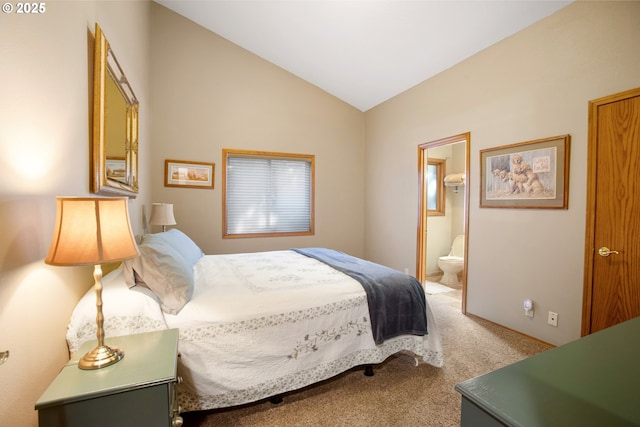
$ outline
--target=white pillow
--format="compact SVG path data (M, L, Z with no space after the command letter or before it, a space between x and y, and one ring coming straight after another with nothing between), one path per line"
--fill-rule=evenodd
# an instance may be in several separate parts
M102 280L102 292L104 323L103 327L107 338L117 336L134 334L167 328L157 299L151 290L140 287L131 290L125 285L122 266L105 275ZM87 291L74 308L67 330L66 337L70 352L75 352L82 343L96 338L96 300L95 291L93 287Z

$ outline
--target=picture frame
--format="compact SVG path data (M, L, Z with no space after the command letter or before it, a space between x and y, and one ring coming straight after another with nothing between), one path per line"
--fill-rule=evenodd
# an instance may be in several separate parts
M570 136L568 134L480 150L480 208L564 209L568 209L570 142Z
M106 175L107 179L112 179L118 181L126 181L126 161L125 157L121 157L117 156L111 157L107 156L105 162Z
M165 187L174 187L193 188L210 189L214 189L214 180L215 164L213 163L166 159L165 164L164 183Z

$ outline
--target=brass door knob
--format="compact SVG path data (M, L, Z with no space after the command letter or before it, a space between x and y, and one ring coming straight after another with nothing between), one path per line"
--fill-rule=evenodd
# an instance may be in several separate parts
M611 250L609 248L602 246L604 247L599 248L598 253L600 256L607 257L612 254L619 254L619 251Z

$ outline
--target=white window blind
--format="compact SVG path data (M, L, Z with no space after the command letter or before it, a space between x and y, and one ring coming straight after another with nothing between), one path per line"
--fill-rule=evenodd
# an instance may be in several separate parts
M226 222L226 235L231 236L288 233L312 233L313 229L312 218L313 200L312 187L312 157L292 158L271 157L262 153L258 156L227 154L226 158L226 188L225 192Z

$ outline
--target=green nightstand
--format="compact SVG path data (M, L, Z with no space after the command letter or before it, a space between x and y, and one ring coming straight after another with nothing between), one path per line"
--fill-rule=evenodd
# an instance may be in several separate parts
M114 365L95 370L80 370L77 365L78 359L97 345L95 340L82 345L75 355L61 371L36 403L40 427L99 427L103 426L134 427L177 427L182 425L177 402L177 363L178 329L173 329L105 339L105 344L122 348L125 354L124 358Z

